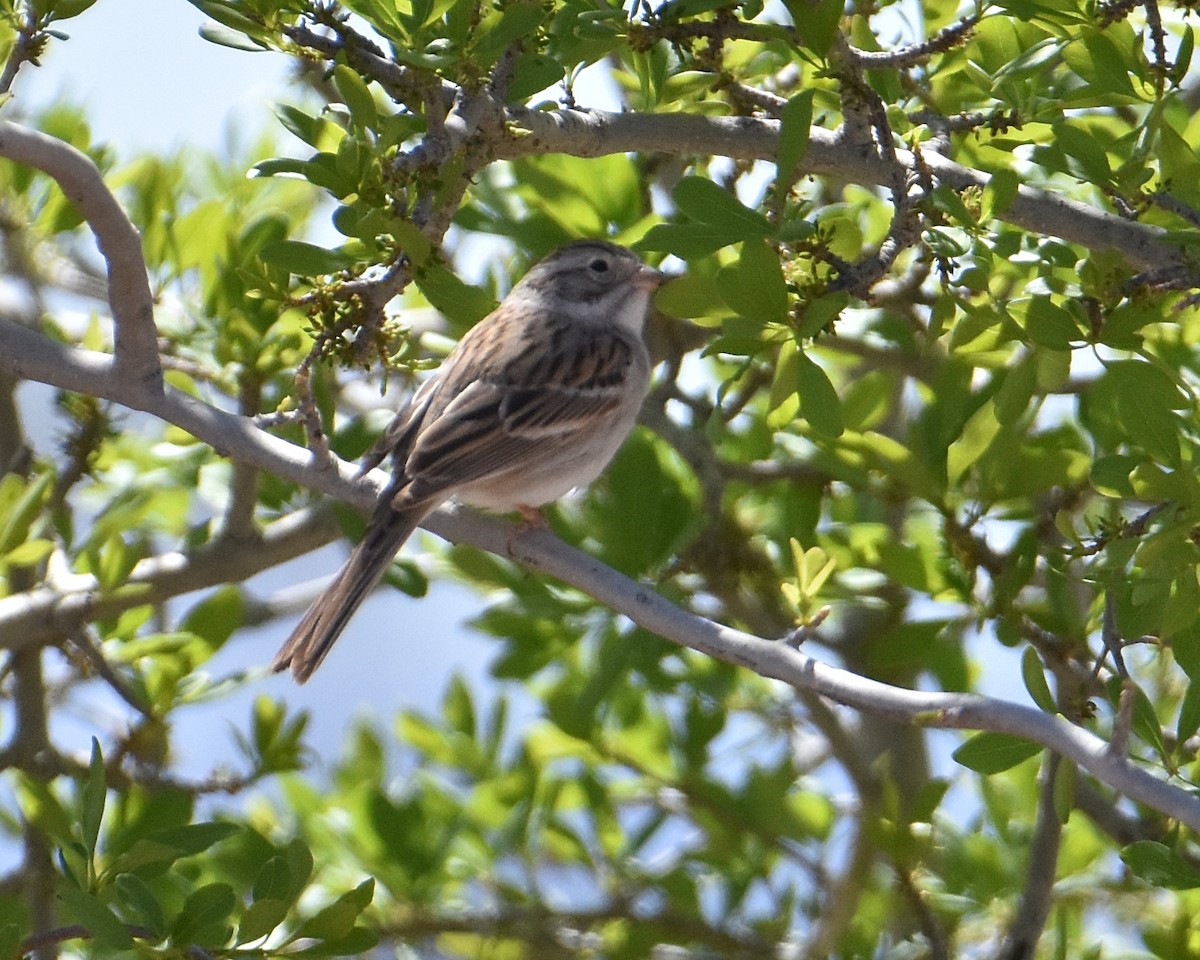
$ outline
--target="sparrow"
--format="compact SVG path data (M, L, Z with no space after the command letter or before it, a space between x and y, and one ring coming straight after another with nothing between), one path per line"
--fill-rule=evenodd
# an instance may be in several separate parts
M600 240L583 240L561 247L533 266L495 309L468 332L404 406L381 437L373 467L390 455L394 469L363 535L340 570L307 611L270 664L273 672L290 669L297 683L305 683L317 669L362 602L381 579L398 550L427 515L450 497L474 506L532 516L539 507L593 481L608 464L632 428L650 384L651 363L642 335L654 293L669 277L645 264L631 250Z

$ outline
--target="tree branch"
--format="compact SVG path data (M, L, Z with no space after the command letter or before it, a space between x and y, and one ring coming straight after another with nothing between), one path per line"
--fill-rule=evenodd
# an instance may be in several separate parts
M715 117L679 114L615 113L571 110L539 111L508 107L509 138L494 145L494 157L501 159L557 152L586 158L628 152L719 155L742 160L774 160L780 127L778 120L743 117ZM1168 241L1164 230L1131 221L1045 190L1023 185L1009 207L998 218L1035 233L1052 236L1096 250L1114 249L1139 269L1184 263L1177 247ZM798 172L802 174L831 176L860 183L890 186L896 180L896 167L878 156L847 144L837 133L814 127ZM959 191L988 184L990 175L931 153L922 157L923 164L941 182ZM906 170L917 170L917 160L910 151L895 150L897 163Z
M1121 792L1195 828L1200 828L1200 800L1112 753L1104 740L1062 718L1033 708L980 695L907 690L830 667L779 642L760 638L713 622L677 607L652 591L556 539L549 531L531 530L515 534L512 524L476 515L464 522L465 510L442 511L430 517L428 528L440 535L510 557L525 566L568 583L663 638L800 689L813 691L848 706L933 728L990 730L1007 733L1044 745Z
M340 531L330 512L319 509L302 509L267 526L251 551L247 549L243 540L217 541L190 553L174 552L161 554L138 563L120 590L102 594L94 577L82 574L64 583L54 582L0 598L0 648L18 650L72 636L83 621L114 617L129 609L151 603L160 603L172 597L225 583L240 582L255 574L305 554L338 538Z
M10 122L0 121L0 156L41 170L53 179L93 231L99 249L107 264L109 301L115 326L115 362L121 376L138 384L143 390L157 392L162 390L162 375L158 355L153 299L146 270L140 235L104 181L100 171L88 156L61 140Z
M1061 757L1053 755L1045 758L1039 784L1037 816L1033 835L1029 844L1029 860L1019 908L1005 935L1004 943L997 955L998 960L1029 960L1033 955L1054 902L1052 894L1058 860L1062 829L1055 802L1056 780L1062 767Z

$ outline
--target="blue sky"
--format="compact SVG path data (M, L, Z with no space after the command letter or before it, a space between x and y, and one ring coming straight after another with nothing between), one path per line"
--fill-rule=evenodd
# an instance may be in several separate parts
M70 36L67 41L52 41L41 68L24 66L15 88L17 105L39 105L60 97L85 104L97 139L110 141L123 157L139 150L156 150L192 144L208 148L220 147L230 123L252 130L270 119L270 102L286 94L287 61L280 55L244 53L210 43L198 34L205 17L186 0L100 0L82 15L54 26Z

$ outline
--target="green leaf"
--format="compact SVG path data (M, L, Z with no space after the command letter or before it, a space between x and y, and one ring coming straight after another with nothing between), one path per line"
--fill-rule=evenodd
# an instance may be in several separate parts
M996 420L1003 426L1009 426L1016 422L1028 407L1037 388L1038 357L1034 352L1023 357L1005 373L1001 385L994 398Z
M1062 759L1056 766L1054 773L1053 792L1052 796L1054 808L1060 823L1065 824L1069 821L1070 815L1075 806L1075 793L1077 773L1075 765Z
M936 187L931 195L931 200L936 208L947 215L949 222L964 227L973 228L978 224L974 215L968 208L959 191L946 184L941 184Z
M399 219L391 222L389 226L389 230L406 254L415 265L424 264L428 259L432 251L432 243L411 220Z
M1101 380L1092 388L1112 398L1122 425L1127 432L1130 440L1170 467L1177 467L1181 464L1179 440L1182 430L1179 417L1172 412L1186 405L1182 395L1170 377L1160 369L1147 362L1130 360L1110 362Z
M228 941L231 929L228 921L237 906L237 897L231 886L225 883L211 883L193 890L187 897L179 914L172 925L171 937L176 944L194 944L202 946L222 946Z
M841 313L849 303L849 294L843 290L825 294L803 305L801 322L797 332L801 338L811 338L822 332L839 317Z
M541 53L528 51L519 56L514 70L513 78L506 91L506 101L512 103L519 103L559 82L565 75L564 65L556 59Z
M309 115L295 107L287 104L276 104L275 109L276 115L285 129L310 146L318 149L322 131L326 121Z
M1121 455L1114 455L1097 459L1093 465L1091 473L1091 482L1098 492L1113 498L1132 498L1136 495L1129 478L1141 461L1137 458Z
M265 48L262 42L251 39L241 32L218 22L212 20L203 22L200 26L198 32L202 39L214 44L243 52L262 52Z
M1058 712L1056 704L1046 679L1043 665L1037 651L1031 646L1027 646L1022 656L1021 669L1025 687L1036 705L1045 712L1053 714Z
M794 25L802 38L804 46L818 56L823 57L827 54L834 41L845 7L841 0L785 0L785 5L791 15Z
M44 781L21 773L17 773L16 790L18 804L22 817L37 828L40 832L62 845L70 843L74 834L74 818L68 814L48 785Z
M53 482L53 476L48 472L42 472L29 482L16 473L7 473L0 482L0 556L7 554L27 539L35 520L39 515Z
M774 374L768 400L768 411L775 411L791 398L797 394L799 376L798 371L800 348L795 340L789 339L781 345L779 354L776 360Z
M265 264L283 269L298 276L313 277L337 273L354 265L355 259L342 251L327 249L304 241L284 240L265 244L259 252L258 256Z
M70 918L84 927L99 944L118 950L131 950L135 944L127 926L120 921L107 904L89 892L66 884L59 884L58 895Z
M446 724L454 731L474 740L477 734L475 709L470 690L462 677L456 674L451 679L443 699L442 711Z
M304 922L296 934L295 939L308 938L327 940L337 940L349 936L358 918L371 903L374 893L374 880L369 878L319 911L316 915Z
M378 127L378 114L374 98L368 86L357 72L342 63L334 67L333 80L346 105L355 126L361 131L374 130Z
M969 469L977 464L999 434L1002 428L996 414L994 401L988 400L967 421L959 438L950 444L947 451L947 481L952 486L957 485Z
M1177 724L1177 737L1180 744L1189 739L1200 729L1200 682L1194 681L1189 683L1180 708L1180 712Z
M285 901L270 899L257 900L246 909L239 922L236 941L239 945L252 942L268 935L278 927L286 917L291 905Z
M194 634L204 641L209 655L216 652L242 624L245 610L245 599L240 589L232 586L226 586L217 589L202 600L185 615L181 623L181 629Z
M487 15L471 34L471 45L474 55L489 63L499 57L506 46L522 37L534 34L546 19L546 11L540 3L521 1L505 4L501 12Z
M1162 730L1153 704L1141 687L1131 681L1126 681L1132 684L1133 692L1132 729L1137 736L1155 749L1164 762L1168 759L1168 751L1162 736ZM1106 684L1108 694L1114 709L1118 709L1123 687L1122 679L1113 675Z
M307 844L299 838L295 838L289 842L284 851L284 855L287 862L292 883L292 889L287 899L294 900L303 891L312 875L314 864L313 856Z
M202 822L156 832L149 837L151 841L169 847L183 855L190 856L207 850L220 841L237 833L243 828L233 823L215 822Z
M695 99L711 90L715 80L715 75L708 71L693 71L685 70L667 76L659 92L658 104L661 105L689 98Z
M1181 84L1187 74L1194 51L1195 38L1193 29L1190 25L1184 27L1180 36L1179 44L1175 52L1174 59L1169 75L1172 84Z
M289 175L303 176L308 166L308 161L295 158L273 158L258 162L250 168L252 174L257 177L265 177Z
M1200 871L1173 848L1155 841L1145 840L1134 842L1122 850L1121 859L1133 874L1153 887L1180 890L1200 887Z
M304 165L302 175L312 184L322 188L338 199L345 199L358 190L360 185L357 176L346 175L336 153L321 151L314 154Z
M646 251L667 252L689 261L703 258L724 247L738 243L742 238L740 232L719 228L710 224L686 223L668 223L653 225L637 244L638 248Z
M1095 88L1097 92L1115 94L1132 98L1136 96L1129 74L1124 52L1107 36L1098 30L1091 30L1079 41L1068 43L1062 51L1063 59L1071 69Z
M53 4L53 14L55 22L76 17L91 7L97 0L56 0Z
M221 0L188 0L195 6L218 23L240 34L265 42L268 35L262 24L238 11L232 4Z
M287 859L282 856L274 856L267 860L263 865L255 879L252 891L253 900L289 900L300 891L293 890L291 872Z
M432 306L451 319L461 323L472 324L480 320L494 308L495 302L487 292L478 287L466 284L451 271L442 266L429 266L415 277L416 285Z
M718 290L728 306L739 314L760 324L782 323L786 320L789 302L787 289L778 254L769 244L762 240L752 241L744 241L737 266L722 267L717 276Z
M30 567L40 562L53 552L55 545L53 541L39 538L28 540L0 556L0 562L9 567Z
M666 284L655 298L656 307L672 318L694 318L702 320L705 326L709 326L716 318L730 315L730 310L726 308L718 291L716 281L711 277L694 272L688 272Z
M1004 214L1018 195L1020 183L1018 175L1013 170L1003 169L993 173L984 188L981 200L980 221L985 223Z
M815 432L830 440L840 437L844 430L840 400L834 387L825 371L802 351L798 356L797 375L797 391L800 403L800 413Z
M707 178L690 176L680 180L672 194L678 210L691 220L719 228L740 240L770 237L775 231L765 216L745 206L731 193Z
M999 65L992 77L991 90L1001 92L1006 85L1042 72L1048 65L1056 63L1061 59L1063 42L1053 37L1048 37L1031 45L1006 63ZM1012 30L1011 23L1007 29Z
M88 778L82 790L81 828L84 842L90 858L94 858L107 795L106 774L99 741L93 736Z
M638 576L659 568L674 556L695 522L697 505L688 495L691 475L682 471L669 452L639 431L629 437L605 473L602 482L587 506L588 526L604 545L602 556L607 563L630 575Z
M9 960L17 960L24 955L20 949L24 937L25 931L22 925L15 923L0 923L0 956Z
M837 558L828 555L822 547L814 546L804 550L795 538L790 538L790 544L797 585L802 596L809 599L816 599L829 576L837 569Z
M790 98L780 112L780 130L776 153L777 174L776 179L776 189L780 195L792 185L797 175L797 169L807 150L813 118L813 101L816 91L810 88Z
M1041 745L1007 734L989 731L976 734L953 752L952 756L955 761L979 773L987 775L1003 772L1036 755L1044 749Z
M1034 296L1026 306L1024 326L1030 338L1035 342L1050 349L1061 350L1069 349L1073 343L1078 343L1085 339L1082 331L1071 314L1064 308L1055 303L1048 296Z
M317 960L328 957L361 957L368 954L379 942L379 934L363 926L356 926L345 936L335 940L331 939L316 943L290 954L291 958L303 958L303 960Z
M100 546L93 570L102 589L113 590L126 582L130 573L143 556L141 549L127 543L122 534L114 534Z
M140 876L130 873L123 873L116 876L115 884L120 904L135 915L137 922L148 929L160 941L167 933L169 929L161 906L148 885Z
M1072 172L1087 182L1096 185L1109 183L1112 179L1112 173L1103 144L1076 123L1065 121L1053 125L1054 139L1055 145L1074 161Z

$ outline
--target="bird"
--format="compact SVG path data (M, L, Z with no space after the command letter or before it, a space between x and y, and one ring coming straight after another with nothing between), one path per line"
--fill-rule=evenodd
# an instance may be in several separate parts
M361 604L379 582L398 550L429 513L451 497L467 504L497 511L519 510L528 520L540 507L596 480L629 434L649 388L652 363L642 336L655 291L670 278L628 249L603 240L587 239L561 246L534 265L491 313L470 329L397 414L376 445L375 466L390 454L394 468L363 534L342 567L309 608L271 662L272 673L290 669L296 682L305 684L322 662Z

